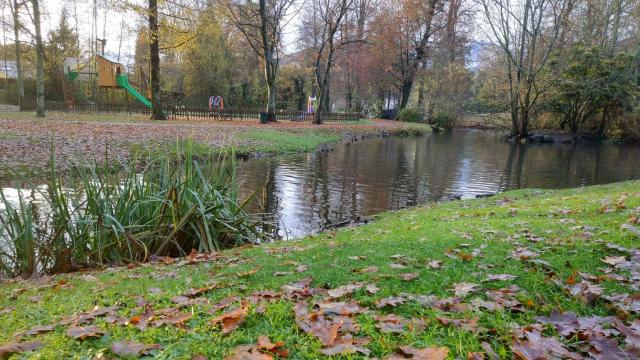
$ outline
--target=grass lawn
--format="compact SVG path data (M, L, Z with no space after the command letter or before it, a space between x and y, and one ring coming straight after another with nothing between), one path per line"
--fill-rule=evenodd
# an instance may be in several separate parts
M329 232L295 241L233 249L208 257L200 255L182 259L88 273L60 275L40 280L6 281L0 289L0 344L18 340L39 349L13 356L43 359L105 359L128 353L134 359L144 352L161 359L271 359L268 353L286 349L290 359L318 359L335 352L338 359L388 358L436 359L445 358L511 358L515 352L524 358L575 358L589 354L603 358L632 358L637 328L624 325L636 319L640 306L624 294L634 294L639 281L635 262L640 210L640 181L566 190L520 190L482 199L443 203L381 214L372 224ZM551 315L553 311L574 312L580 321L552 315L556 328L535 317ZM260 336L267 336L273 343L236 348L255 344ZM627 351L625 356L613 357L613 351ZM618 317L614 318L583 318L591 315ZM32 328L31 334L15 335ZM117 343L127 339L136 343Z

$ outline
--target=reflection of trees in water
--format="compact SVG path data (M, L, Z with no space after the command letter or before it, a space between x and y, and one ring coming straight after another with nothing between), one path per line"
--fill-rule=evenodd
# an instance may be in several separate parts
M335 147L335 151L255 160L259 165L245 163L242 171L254 186L262 185L267 178L265 207L267 211L279 213L296 235L319 228L324 225L355 219L364 215L438 199L456 194L471 195L525 187L554 188L617 181L640 176L640 165L636 160L640 152L640 147L565 145L507 144L494 134L454 131L453 132L417 138L373 139Z

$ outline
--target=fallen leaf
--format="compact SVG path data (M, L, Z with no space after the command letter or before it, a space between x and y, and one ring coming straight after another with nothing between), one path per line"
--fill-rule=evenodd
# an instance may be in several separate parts
M361 269L354 269L353 272L358 273L374 273L378 272L379 268L376 266L372 266Z
M447 358L449 351L449 349L445 347L431 347L420 349L415 348L408 346L400 346L395 353L384 358L384 360L414 359L415 360L443 360Z
M15 354L19 354L40 349L40 348L45 347L43 343L37 340L33 341L23 342L17 342L13 341L0 346L0 359L5 359L10 357Z
M514 354L519 358L525 360L556 359L554 358L571 359L579 360L583 358L580 354L571 352L568 350L559 342L555 338L545 337L541 335L538 331L526 331L523 333L525 340L516 340L511 348Z
M404 281L410 281L415 279L419 277L419 274L416 272L412 272L414 273L404 273L400 274L400 278Z
M436 317L437 320L442 324L446 326L448 325L452 325L461 330L473 333L478 333L478 328L477 319L453 319L441 317Z
M493 275L488 275L484 282L501 281L508 281L513 280L517 278L517 276L508 274L495 274Z
M103 335L104 333L100 328L94 325L87 326L74 326L67 329L66 334L69 337L73 338L77 340L82 340L88 338L99 337Z
M404 318L394 314L384 315L376 316L375 318L377 322L376 326L381 332L386 333L401 333L405 331L405 328L408 323L408 320Z
M342 339L338 342L333 345L325 347L319 350L319 352L326 356L345 355L357 353L363 354L367 356L370 354L370 350L369 350L363 346L369 342L369 338L356 338L352 339Z
M538 256L538 253L527 248L520 247L515 249L512 253L512 257L516 259L523 260L528 260L534 258Z
M216 325L222 325L222 334L227 334L238 328L248 313L248 305L244 302L239 308L226 312L222 314L211 320L211 324Z
M264 354L259 351L254 345L241 345L233 349L233 355L224 358L224 360L273 360L273 356L268 354Z
M161 346L158 344L150 344L152 345L138 343L130 340L123 340L112 343L111 350L114 354L125 357L138 357L142 355L150 355L152 350L161 349Z
M240 278L248 277L257 273L261 268L259 265L258 267L256 267L247 271L238 273L237 276Z
M479 288L478 284L462 282L463 283L457 283L453 285L453 290L455 295L461 297L465 297L469 294L472 293L477 292Z
M406 300L404 297L396 296L393 296L381 299L380 299L375 302L376 307L380 309L386 306L389 306L394 307L398 305L402 304L406 302Z
M432 269L441 269L443 264L443 262L439 260L432 260L427 263L427 266Z
M363 313L367 310L361 307L357 302L353 301L349 303L341 302L325 302L317 304L319 310L322 314L335 315L350 315Z
M356 283L352 284L349 284L333 289L328 290L328 297L331 299L339 298L353 293L353 292L362 288L364 284L360 283Z
M368 293L374 295L372 294L376 294L380 289L374 284L367 284L365 288Z

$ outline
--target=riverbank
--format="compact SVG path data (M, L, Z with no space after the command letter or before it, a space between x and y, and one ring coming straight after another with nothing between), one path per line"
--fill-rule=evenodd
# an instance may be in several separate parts
M640 275L635 247L640 237L640 181L565 190L519 190L481 199L449 202L382 214L370 225L324 233L297 241L231 249L212 256L195 254L185 259L157 259L156 263L27 281L6 281L0 289L0 344L18 342L0 349L0 358L13 350L36 349L31 355L41 358L110 358L117 353L137 357L146 352L165 359L219 359L238 354L230 359L268 359L287 350L291 359L316 359L328 354L355 353L336 358L354 359L374 357L391 359L410 358L412 353L431 354L433 359L460 358L510 358L514 353L523 358L577 358L588 354L602 358L632 358L636 352L638 300L636 296Z
M410 134L423 134L430 131L429 126L381 120L364 120L346 123L330 123L319 126L304 122L281 122L262 126L255 121L174 120L153 122L136 115L79 114L49 113L45 119L35 119L32 114L18 113L0 113L0 175L5 175L10 169L28 173L39 173L47 168L53 141L60 170L64 170L76 163L95 159L102 163L127 161L134 157L148 153L166 153L176 148L176 143L192 140L196 145L196 150L207 152L229 147L234 147L240 156L266 155L310 151L322 145L350 138Z

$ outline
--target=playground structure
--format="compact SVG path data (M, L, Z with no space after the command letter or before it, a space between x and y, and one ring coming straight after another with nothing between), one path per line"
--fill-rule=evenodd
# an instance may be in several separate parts
M75 90L79 81L86 80L91 84L97 79L98 94L93 94L93 98L100 98L104 97L108 102L110 95L113 99L113 90L123 89L127 95L131 95L135 100L143 105L147 108L151 108L153 104L148 100L151 96L144 72L140 68L140 87L143 93L146 87L146 98L135 88L131 85L127 76L124 72L124 65L120 63L110 60L103 56L96 54L94 59L96 66L96 72L85 72L81 70L85 67L78 63L74 65L65 64L63 71L64 75L63 88L65 105L69 109L73 109L77 106L77 102ZM91 92L87 89L87 93Z
M307 106L307 114L315 114L315 109L317 106L317 98L314 96L310 96L308 97Z

